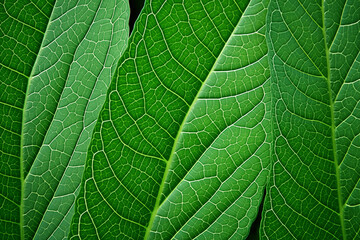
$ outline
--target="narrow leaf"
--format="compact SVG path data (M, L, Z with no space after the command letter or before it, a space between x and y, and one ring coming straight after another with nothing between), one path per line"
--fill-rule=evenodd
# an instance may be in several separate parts
M93 127L105 98L105 94L117 60L126 46L128 35L128 25L129 10L127 1L65 1L39 1L35 3L27 1L7 1L0 3L1 29L1 61L0 70L4 78L0 81L1 93L0 109L1 123L1 172L0 176L1 184L0 239L49 239L63 239L67 237L84 166L86 153Z
M74 203L78 193L91 134L103 102L111 77L114 73L116 61L127 45L129 9L127 2L123 0L113 1L57 1L54 7L40 51L32 71L27 95L24 115L23 144L23 153L25 182L24 201L24 225L26 238L49 238L62 239L67 237L71 220L74 213Z
M269 55L271 70L273 102L272 107L274 127L273 165L268 192L265 204L262 226L264 239L360 239L360 164L359 160L360 152L360 7L359 0L337 1L315 1L281 0L271 1L268 14L268 25L267 38L269 46Z

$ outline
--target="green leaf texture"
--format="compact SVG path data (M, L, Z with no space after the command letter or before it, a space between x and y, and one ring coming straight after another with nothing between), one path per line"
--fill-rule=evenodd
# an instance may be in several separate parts
M23 110L24 106L25 94L29 77L40 47L48 21L52 11L54 1L41 1L31 2L27 0L9 1L2 0L0 3L0 74L1 78L0 83L0 204L1 208L0 213L0 239L20 239L21 233L20 217L21 213L21 195L22 177L21 170L20 149Z
M24 237L23 230L25 228L25 238L57 238L62 239L68 235L71 218L74 212L74 201L79 188L89 139L101 106L105 99L106 91L115 68L116 60L125 48L128 36L127 22L129 14L128 4L124 1L93 1L35 1L0 1L0 23L1 34L0 41L0 49L1 55L0 70L2 77L0 84L0 199L1 203L0 220L0 239L19 239ZM25 187L25 201L22 194Z
M78 1L56 1L42 44L30 77L25 106L24 117L23 139L24 189L24 233L26 239L63 239L67 237L74 210L76 195L78 194L85 162L85 158L91 135L106 95L107 89L116 67L117 60L126 47L129 33L128 26L129 11L128 2L124 0L113 1L87 0Z
M268 13L268 28L267 35L272 83L272 114L274 131L273 164L262 222L263 237L267 239L360 239L360 164L359 160L360 150L360 1L356 0L328 1L306 1L288 0L286 1L271 1Z
M196 0L190 1L147 1L130 39L128 48L122 57L94 131L89 149L82 186L77 202L70 235L72 239L237 239L246 238L262 198L269 171L271 137L268 133L271 126L269 119L270 105L270 85L265 35L266 1Z

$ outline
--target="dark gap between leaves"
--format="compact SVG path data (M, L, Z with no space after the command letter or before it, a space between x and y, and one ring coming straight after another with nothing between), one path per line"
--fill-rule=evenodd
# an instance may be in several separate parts
M259 232L260 228L261 221L263 208L263 205L266 194L266 188L264 191L263 197L260 204L257 216L251 227L249 234L247 238L247 240L259 240L260 238Z
M130 5L130 17L129 22L130 32L129 32L131 35L134 25L134 24L140 13L144 5L145 0L131 0L129 1Z

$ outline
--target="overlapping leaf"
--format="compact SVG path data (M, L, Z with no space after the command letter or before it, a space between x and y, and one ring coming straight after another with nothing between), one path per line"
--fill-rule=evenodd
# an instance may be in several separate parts
M79 239L245 239L248 234L262 200L266 182L270 179L262 216L261 237L266 239L360 239L360 136L360 4L358 0L322 1L272 0L265 23L268 0L147 1L130 40L130 45L121 58L99 118L96 123L116 61L126 46L129 9L125 0L36 1L0 1L0 70L2 77L0 84L0 239L66 238L72 221L70 238ZM92 135L81 189L80 184L86 153ZM80 191L75 211L74 200ZM268 55L265 39L265 31L269 50Z
M2 53L1 73L8 77L1 81L2 93L2 130L1 182L4 186L1 192L1 201L5 208L1 213L2 222L1 233L4 238L36 238L45 239L49 238L62 239L68 235L70 223L74 210L74 203L80 184L88 145L93 127L105 98L105 94L115 67L116 61L127 45L129 8L127 1L79 1L38 2L37 4L27 1L9 1L1 4L2 30L5 34L1 45L3 49ZM26 102L24 109L25 92Z
M87 159L83 182L72 227L71 238L117 239L189 239L196 238L237 239L246 237L261 200L268 173L270 136L266 131L270 127L268 115L269 108L269 78L265 32L266 2L257 0L251 1L148 1L138 20L126 51L121 60L93 135Z
M0 84L0 204L1 208L0 215L0 239L19 239L21 235L21 195L22 181L20 152L21 152L20 144L21 140L22 118L28 80L40 47L53 6L53 1L38 1L37 4L25 0L21 1L0 1L0 73L1 77Z

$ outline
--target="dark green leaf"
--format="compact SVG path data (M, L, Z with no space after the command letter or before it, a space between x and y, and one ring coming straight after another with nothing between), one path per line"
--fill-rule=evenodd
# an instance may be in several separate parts
M360 227L360 103L360 0L338 1L291 1L271 1L268 14L268 29L267 34L272 83L272 103L274 128L273 157L273 166L268 194L265 204L263 223L263 237L267 239L359 239Z

